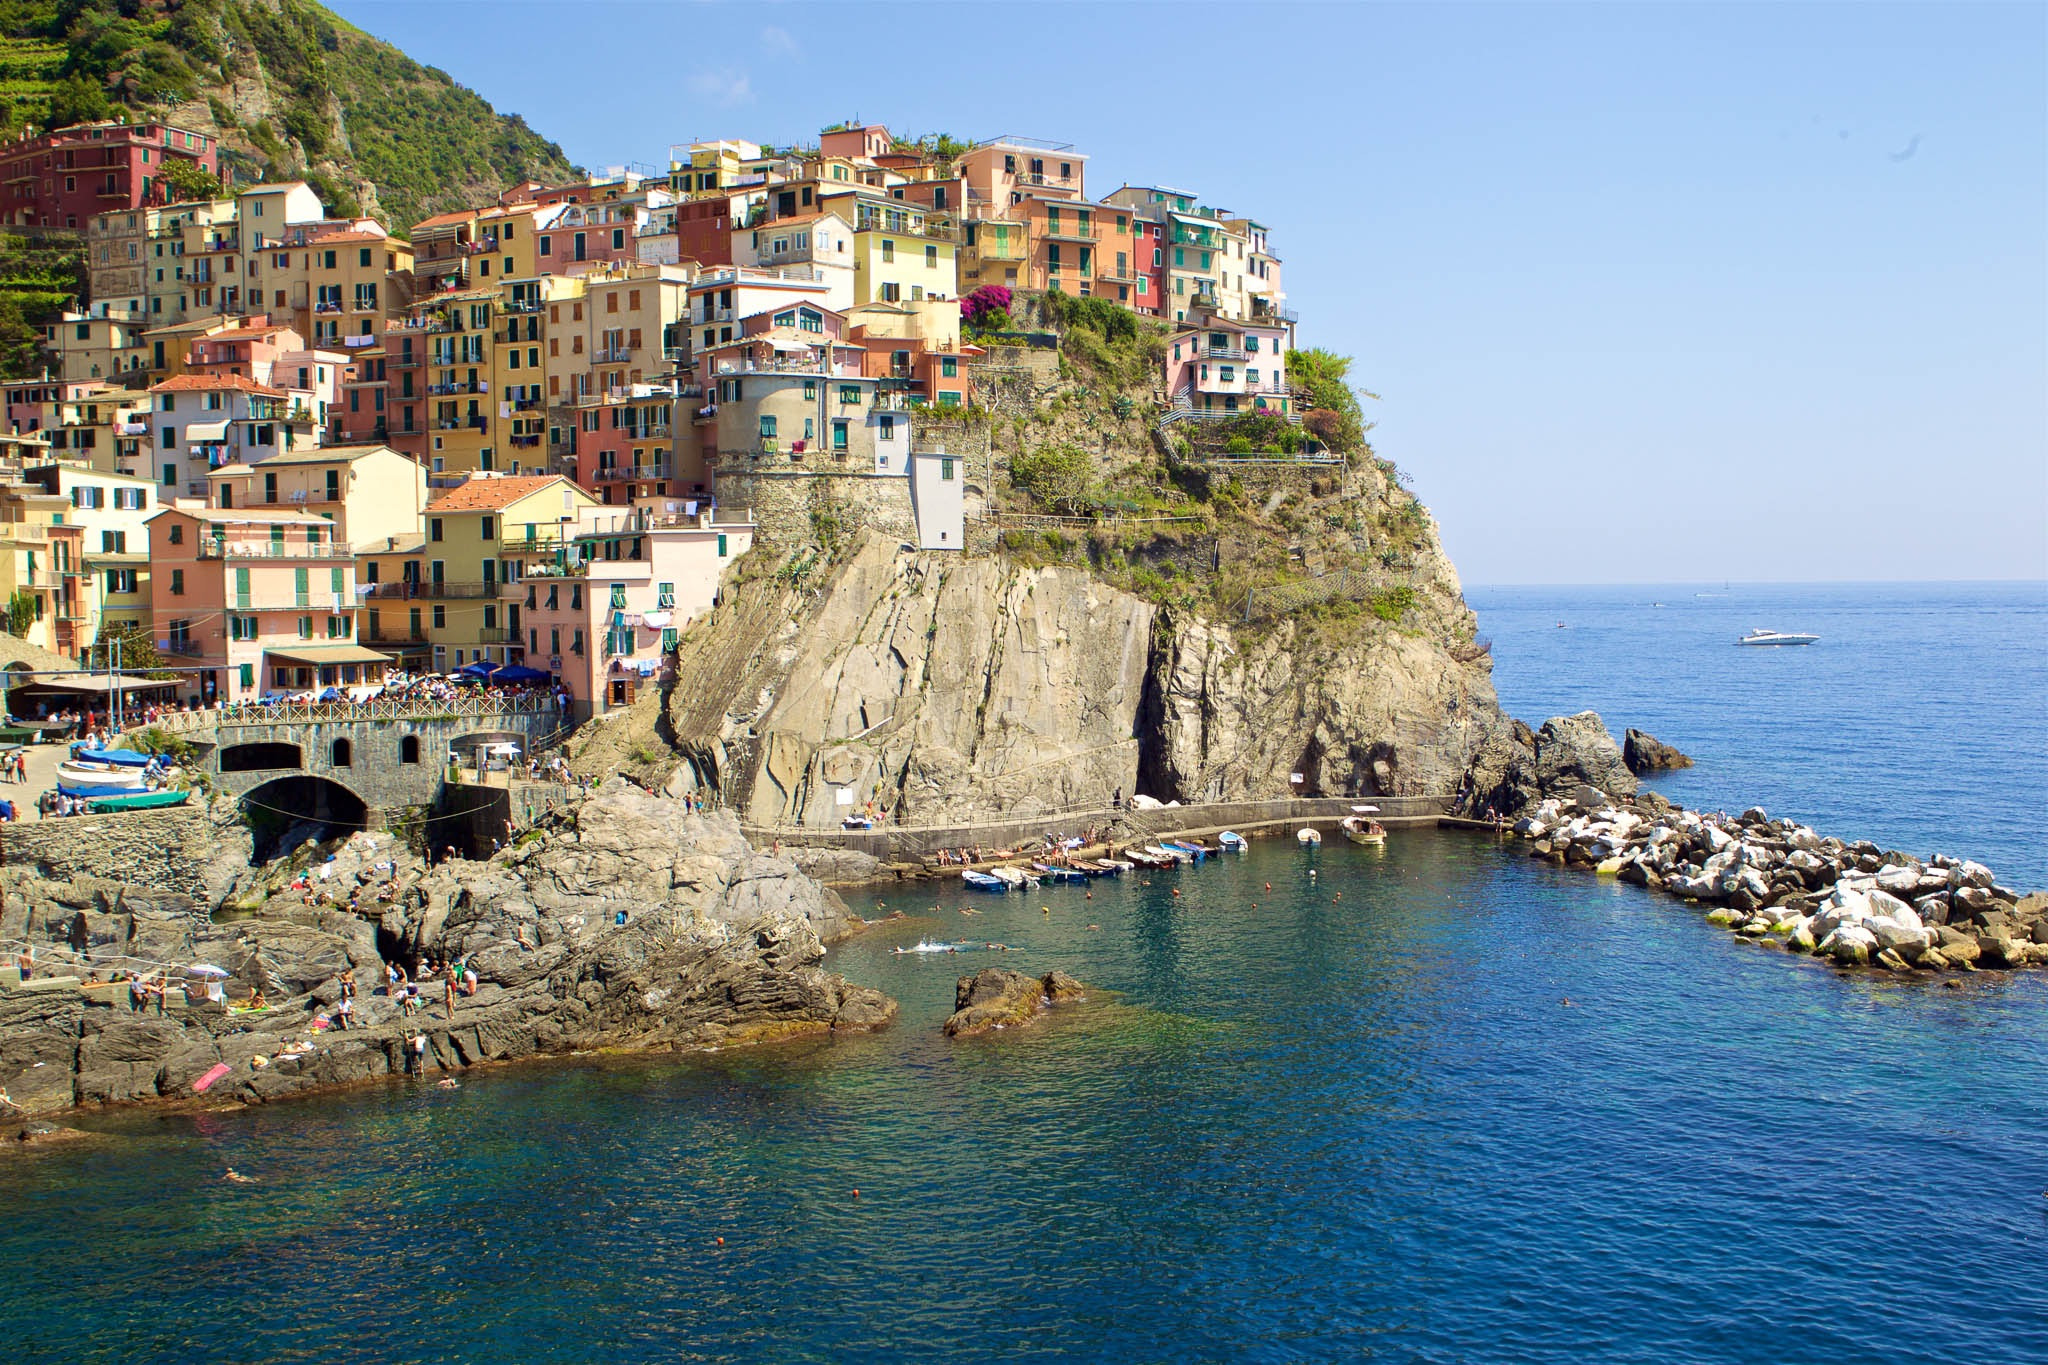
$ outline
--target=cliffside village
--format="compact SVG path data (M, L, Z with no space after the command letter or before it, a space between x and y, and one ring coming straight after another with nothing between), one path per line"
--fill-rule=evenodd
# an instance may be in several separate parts
M957 551L967 542L967 470L929 430L977 406L977 367L1050 338L963 333L961 301L1049 291L1110 301L1170 325L1162 384L1175 413L1192 418L1294 409L1285 366L1294 326L1263 224L1163 186L1128 186L1091 198L1082 151L1010 136L944 155L873 125L827 129L813 147L777 149L733 139L672 147L666 175L627 168L571 185L516 184L490 206L428 217L400 237L374 218L334 219L306 183L242 185L211 201L165 203L164 161L178 156L212 172L216 150L205 135L156 123L66 128L2 147L8 223L82 231L90 258L89 300L48 329L46 376L7 384L0 454L0 592L11 633L65 661L81 661L107 630L137 622L181 677L174 700L203 706L376 687L389 675L520 669L565 691L580 716L631 702L751 544L758 528L745 494L773 481L831 478L897 491L918 547Z

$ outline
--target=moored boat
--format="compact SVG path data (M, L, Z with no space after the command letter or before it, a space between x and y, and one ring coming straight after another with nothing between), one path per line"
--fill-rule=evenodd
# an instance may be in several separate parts
M145 773L140 769L106 766L68 760L58 763L56 774L60 786L84 788L106 788L109 794L145 791Z
M1225 851L1243 853L1248 851L1249 841L1243 836L1233 831L1226 830L1219 834L1218 839L1219 846Z
M998 893L1004 893L1011 889L1010 884L1004 879L974 870L962 870L961 876L964 882L972 889Z
M1386 831L1377 821L1369 818L1369 813L1377 812L1375 807L1354 807L1355 813L1340 820L1340 827L1349 841L1359 844L1384 844Z
M1187 841L1175 840L1168 846L1186 853L1196 861L1202 861L1214 850L1202 844Z
M1086 874L1075 869L1035 863L1031 867L1043 880L1055 882L1081 882L1087 880Z
M1312 827L1303 827L1297 831L1296 837L1299 843L1305 846L1315 846L1321 843L1322 837L1319 831Z
M164 808L185 804L192 793L185 790L173 791L164 790L130 795L91 798L88 802L88 810L93 813L105 813L126 810Z

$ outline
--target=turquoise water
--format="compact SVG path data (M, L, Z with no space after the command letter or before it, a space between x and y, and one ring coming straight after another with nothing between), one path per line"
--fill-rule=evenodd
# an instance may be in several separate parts
M1483 837L1399 830L1384 850L1262 844L1242 860L1017 896L885 892L854 899L864 913L914 912L831 952L832 966L901 1000L901 1022L883 1035L692 1058L584 1059L475 1074L456 1091L398 1085L230 1115L121 1117L108 1144L0 1162L11 1284L0 1300L0 1335L18 1360L941 1360L2030 1361L2048 1357L2048 974L1977 977L1960 991L1838 973L1741 942L1675 902L1539 864ZM953 1043L939 1034L957 974L987 963L1075 973L1097 994L1025 1030ZM888 951L924 936L1008 942L1013 951L913 958ZM1786 797L1828 809L1842 774L1820 772ZM1500 653L1509 631L1481 602ZM1624 722L1607 695L1581 700ZM222 1184L228 1164L261 1183Z

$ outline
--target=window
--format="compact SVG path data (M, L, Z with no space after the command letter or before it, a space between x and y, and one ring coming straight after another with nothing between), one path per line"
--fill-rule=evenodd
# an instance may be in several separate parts
M172 595L184 595L184 570L173 568L170 575L170 591Z
M880 417L878 423L878 438L882 440L892 440L894 436L895 422L894 416L885 414Z
M955 460L950 457L943 457L941 461L941 480L950 482L954 477Z
M849 422L843 419L838 419L833 422L832 447L835 452L844 452L848 449L849 441Z
M481 539L488 541L495 538L495 517L486 515L480 518L480 531Z
M441 542L444 538L444 527L442 518L429 518L429 539L434 542Z
M410 734L402 736L400 743L400 762L407 764L416 764L420 762L421 743L417 735Z
M881 262L886 263L893 263L895 257L894 242L885 238L881 243Z
M303 615L297 618L298 637L305 641L313 638L313 618L309 615Z
M937 268L939 261L939 253L937 245L928 245L925 249L927 268Z
M674 584L670 582L662 582L657 585L657 610L672 610L674 606Z
M857 385L841 385L839 389L839 402L844 405L859 405L862 401L862 389Z
M957 377L958 367L957 358L950 356L941 357L941 375L948 378Z

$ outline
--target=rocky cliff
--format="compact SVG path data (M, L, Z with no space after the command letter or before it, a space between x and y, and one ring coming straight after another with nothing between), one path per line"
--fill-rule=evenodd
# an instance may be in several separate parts
M37 944L38 976L143 963L169 965L175 982L191 962L215 963L231 974L231 995L259 991L272 1008L246 1013L177 998L168 1013L132 1010L125 988L93 1001L66 984L0 990L0 1089L24 1112L192 1095L192 1083L217 1065L229 1068L207 1097L255 1101L398 1073L408 1068L407 1040L424 1038L417 1066L427 1070L599 1047L658 1048L738 1043L887 1024L895 1003L822 970L823 941L854 924L841 901L783 860L751 849L729 816L705 817L615 780L575 810L486 862L455 862L429 871L385 839L354 839L304 887L280 889L248 917L218 924L187 897L116 883L11 875L0 937ZM381 989L387 961L412 966L421 955L467 961L481 984L447 1016L439 981L428 985L425 1010L412 1016ZM357 978L356 1028L330 1027L346 970Z
M1431 542L1410 575L1415 586L1399 614L1293 617L1252 627L1216 621L1185 607L1160 607L1078 566L1034 564L1020 557L917 554L871 534L808 593L775 574L735 588L717 614L686 636L660 732L676 750L676 787L715 786L751 821L830 827L872 799L900 822L925 823L1102 807L1117 790L1185 801L1306 794L1451 794L1483 741L1505 727L1454 571Z

